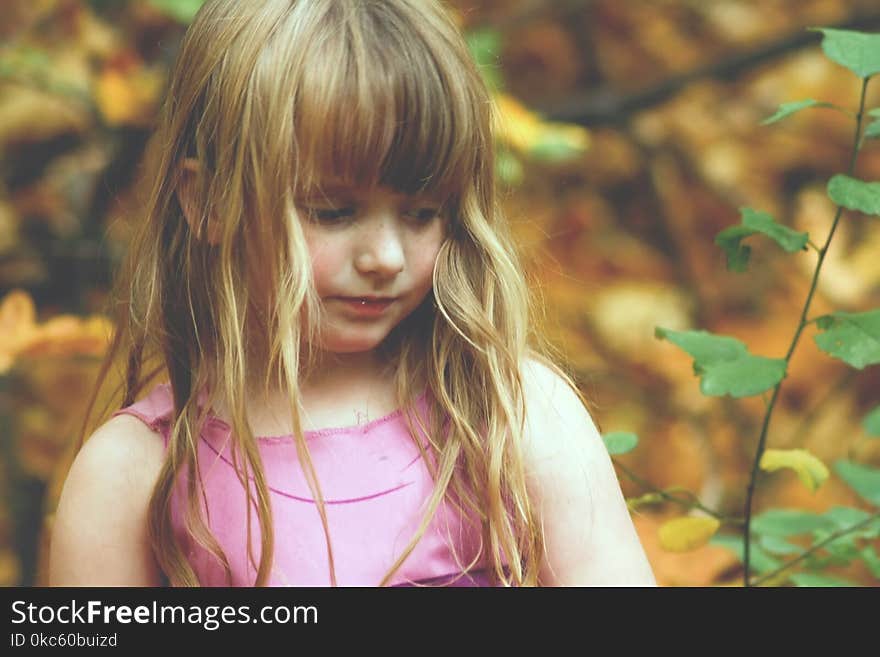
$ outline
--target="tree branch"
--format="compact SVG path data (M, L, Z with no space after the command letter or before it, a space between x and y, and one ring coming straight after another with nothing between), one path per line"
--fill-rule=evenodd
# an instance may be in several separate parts
M821 34L800 30L779 40L746 52L733 54L729 57L668 78L650 87L621 95L617 89L602 87L582 92L558 104L535 107L549 120L560 121L588 126L619 124L625 122L631 115L659 104L663 102L693 83L705 79L732 79L759 66L798 50L816 45L821 40ZM857 29L862 30L880 27L880 12L854 16L832 27L839 29Z

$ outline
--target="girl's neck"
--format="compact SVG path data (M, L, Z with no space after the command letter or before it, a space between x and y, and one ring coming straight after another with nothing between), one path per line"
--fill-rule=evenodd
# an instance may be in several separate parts
M394 377L395 370L393 364L380 360L380 354L373 352L361 352L352 354L324 353L310 374L300 378L300 402L305 430L319 429L331 426L347 426L357 424L390 414L399 408ZM268 396L261 385L246 391L247 409L254 435L288 435L291 431L289 419L289 396L279 387L269 390ZM227 404L222 399L214 408L215 415L228 422L230 417Z
M353 388L358 389L393 381L394 364L382 360L381 356L375 349L373 351L348 353L334 353L322 352L314 368L302 376L299 381L300 389L304 395L308 393L321 393L331 391L337 394Z

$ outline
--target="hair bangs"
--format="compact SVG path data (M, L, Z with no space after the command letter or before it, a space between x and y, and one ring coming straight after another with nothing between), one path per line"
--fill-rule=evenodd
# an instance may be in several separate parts
M438 59L435 55L442 35L431 24L417 24L402 8L380 3L357 3L344 17L344 27L325 34L318 47L306 55L296 101L295 125L299 189L320 188L322 182L331 180L359 187L385 186L405 194L430 193L446 198L457 197L472 179L483 139L481 120L474 108L477 93L462 75L460 63ZM342 2L327 13L346 12Z

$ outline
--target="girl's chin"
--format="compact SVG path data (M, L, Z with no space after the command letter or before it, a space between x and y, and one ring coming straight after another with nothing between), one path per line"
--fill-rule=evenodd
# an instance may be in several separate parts
M370 339L366 339L362 337L355 339L354 338L330 340L325 340L321 345L322 351L342 355L348 354L353 355L375 350L386 336L383 336Z

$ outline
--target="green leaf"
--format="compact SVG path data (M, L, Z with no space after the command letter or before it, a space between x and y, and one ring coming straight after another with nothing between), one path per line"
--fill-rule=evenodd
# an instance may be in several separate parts
M803 250L809 241L809 234L795 231L787 227L777 223L771 215L745 207L740 208L741 222L739 226L730 227L722 231L716 236L715 241L726 253L728 270L740 272L744 271L750 255L750 247L740 245L741 239L760 232L775 241L788 253L793 253Z
M830 179L827 188L828 195L836 204L851 210L855 210L870 215L880 216L880 182L866 182L841 174L837 174Z
M781 567L781 562L771 557L758 545L752 542L750 552L750 569L760 573L776 570ZM730 550L741 562L744 560L743 547L743 540L740 536L725 534L715 534L709 541L709 545L715 545Z
M539 161L555 163L568 161L582 154L584 149L580 144L573 140L563 131L555 130L548 123L548 128L542 132L537 140L528 151L529 156Z
M762 535L759 540L760 545L767 553L778 555L799 554L803 552L804 548L793 544L777 536L771 535Z
M880 580L880 559L872 545L866 545L861 549L860 556L872 574L876 579Z
M525 175L525 170L521 161L512 152L507 149L499 149L496 158L496 174L504 183L515 188L523 182Z
M172 18L183 24L187 24L191 23L196 14L206 0L149 0L150 4L157 8Z
M880 119L869 124L866 128L863 134L863 139L876 138L880 137Z
M880 34L872 34L856 31L825 28L811 28L815 31L821 31L824 35L822 43L822 48L828 58L852 71L860 78L866 78L880 72Z
M732 361L714 363L702 370L701 392L708 396L720 396L728 394L736 398L756 395L772 388L785 377L786 363L784 359L772 359L744 353L740 358Z
M861 509L850 507L834 506L822 515L833 523L835 531L847 529L867 520L872 515ZM858 530L849 533L853 536L859 538L871 539L880 537L880 517L876 517L873 521L866 524Z
M501 51L501 33L495 29L479 29L466 34L465 39L472 56L475 61L482 76L487 85L494 91L501 90L504 86L499 59L499 55Z
M795 253L805 248L810 236L806 233L796 231L777 223L771 215L745 207L740 209L743 225L747 228L766 235L775 241L788 253Z
M829 555L814 552L806 556L801 562L804 568L813 571L819 571L827 567L832 564L833 558Z
M789 577L798 587L846 587L859 586L857 584L845 579L822 574L810 573L795 573Z
M880 406L877 406L863 419L862 426L866 434L872 437L880 437Z
M781 508L767 510L752 519L751 529L755 534L783 537L805 534L822 529L834 529L833 523L827 518L812 512L795 509L787 509Z
M701 392L708 396L720 396L728 394L734 397L743 397L759 394L771 388L784 378L786 371L786 361L782 359L772 359L750 354L743 343L731 337L714 335L705 331L687 331L681 332L656 326L655 337L669 340L694 357L693 367L695 374L701 376Z
M821 546L820 550L827 551L831 557L830 563L837 566L841 566L848 565L852 560L858 556L859 549L856 543L857 537L851 534L845 534ZM811 547L813 547L829 538L833 532L825 530L818 530L812 533L814 538Z
M825 102L820 102L813 99L806 99L804 100L782 103L779 107L775 114L762 121L760 125L768 125L787 117L792 114L804 109L814 107L823 107L827 108L842 109L831 103Z
M829 471L823 462L807 450L801 449L790 449L786 450L774 449L766 449L760 461L760 469L770 472L785 468L789 468L795 471L803 484L813 492L817 490L829 476Z
M844 459L839 459L833 466L836 473L854 490L863 498L875 506L880 506L880 469L860 464Z
M753 231L741 225L735 225L727 228L718 233L715 239L715 243L725 251L728 270L741 273L746 271L751 251L751 247L740 243L742 239L755 233Z
M827 330L835 325L835 318L831 315L826 315L818 317L815 322L817 326L820 330Z
M817 325L823 332L814 336L814 340L821 350L859 370L866 366L880 363L880 309L861 313L852 313L840 311L818 318Z
M853 560L859 557L860 548L856 543L859 538L852 534L845 534L824 545L820 549L828 552L832 557L832 564L839 566L849 565ZM813 546L828 539L831 533L823 530L814 532L814 537Z
M602 436L604 442L610 455L617 455L627 453L636 447L638 443L638 438L636 434L629 432L611 432Z

